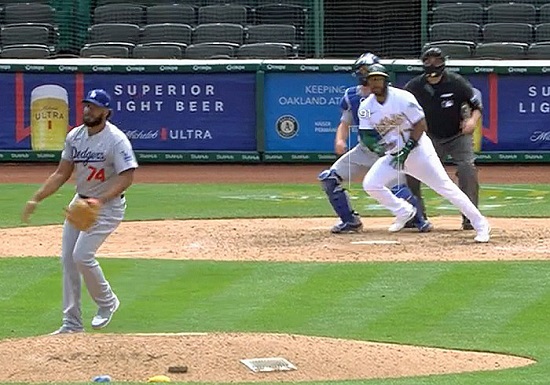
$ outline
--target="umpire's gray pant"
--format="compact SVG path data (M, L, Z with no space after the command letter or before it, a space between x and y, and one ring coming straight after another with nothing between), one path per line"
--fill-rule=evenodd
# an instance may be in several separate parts
M443 163L447 156L450 155L454 164L457 166L456 175L458 179L458 186L469 198L473 204L477 207L479 198L479 190L478 173L475 164L475 154L473 148L473 136L461 134L452 138L440 139L431 137L438 156ZM425 206L421 194L420 181L407 175L407 183L413 194L417 196L420 204L426 216ZM463 223L468 221L463 215Z

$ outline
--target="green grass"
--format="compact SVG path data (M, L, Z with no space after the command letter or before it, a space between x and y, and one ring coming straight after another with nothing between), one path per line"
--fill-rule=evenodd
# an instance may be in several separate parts
M292 185L270 184L232 185L162 184L157 185L141 184L132 186L128 194L128 207L126 220L253 217L289 217L334 216L331 208L319 186L315 184ZM550 211L550 185L523 185L505 186L487 185L482 188L480 196L480 208L487 216L522 217L545 217ZM38 185L23 185L11 184L2 186L0 227L20 226L19 217L24 204L36 189ZM58 223L63 219L63 209L74 192L74 188L67 185L40 205L32 220L35 225ZM389 212L381 207L361 189L359 185L351 185L350 190L354 207L364 216L388 216ZM423 190L430 215L457 215L459 211L447 201L429 190Z
M113 286L124 302L108 332L121 333L148 332L250 331L279 332L410 344L427 346L500 352L533 357L539 362L531 367L496 372L378 381L362 381L369 384L530 384L547 384L550 371L550 335L546 332L549 321L550 288L547 284L550 273L550 264L542 262L470 263L423 263L309 264L212 262L207 261L105 260L102 265ZM60 267L57 258L3 258L0 263L0 338L40 335L55 329L60 323ZM83 307L85 319L91 319L96 307L84 292Z
M138 332L229 331L282 332L515 354L536 358L537 364L525 368L454 375L348 382L333 382L329 384L410 385L425 384L460 385L547 385L550 377L550 285L550 262L372 263L292 263L130 260L102 259L102 266L124 304L108 329L117 333ZM169 218L197 218L334 216L317 184L299 185L133 185L128 194L127 221ZM40 335L59 327L61 313L61 268L58 258L0 258L0 338ZM499 217L544 217L549 211L550 186L540 185L482 186L480 205L485 215ZM21 209L38 185L2 185L0 227L18 226ZM32 220L33 224L61 223L62 209L73 193L72 186L66 186L40 205ZM389 215L360 190L360 186L354 185L350 187L355 207L364 215ZM430 191L425 191L430 215L457 215L458 211ZM83 311L86 319L91 319L96 307L84 292Z

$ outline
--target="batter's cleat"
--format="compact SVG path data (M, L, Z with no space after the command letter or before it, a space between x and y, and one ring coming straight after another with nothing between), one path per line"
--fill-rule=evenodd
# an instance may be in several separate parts
M409 220L405 225L404 228L408 229L417 228L414 217L413 219Z
M331 233L336 234L344 234L357 233L361 231L363 226L362 222L358 214L353 214L353 220L348 222L340 222L331 229Z
M462 230L474 230L474 228L470 221L464 221L462 224Z
M488 222L486 222L476 231L477 233L475 239L474 237L475 242L480 243L488 243L490 239L491 228Z
M419 232L425 233L430 232L433 230L433 226L428 220L424 220L420 223L418 223L416 227L418 228Z
M402 216L398 216L396 217L394 223L388 228L389 232L397 232L403 229L409 220L413 219L415 217L417 210L414 206L412 206L412 210L408 213Z
M104 308L99 308L97 314L93 318L91 322L92 328L97 330L103 328L107 326L111 320L113 315L118 309L121 303L115 295L115 303L113 306Z
M70 326L67 326L63 325L58 329L48 335L55 335L68 334L83 333L84 331L84 329Z

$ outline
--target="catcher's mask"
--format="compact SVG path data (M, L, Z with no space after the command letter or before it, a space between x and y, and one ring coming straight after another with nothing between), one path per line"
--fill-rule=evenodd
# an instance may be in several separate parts
M424 71L426 77L429 78L438 77L442 75L445 69L445 63L446 59L442 52L440 48L432 47L425 51L422 55L421 59L423 63Z
M369 52L363 54L355 61L354 66L354 76L357 77L359 84L363 85L367 85L367 81L368 67L375 63L379 63L380 61L379 57Z

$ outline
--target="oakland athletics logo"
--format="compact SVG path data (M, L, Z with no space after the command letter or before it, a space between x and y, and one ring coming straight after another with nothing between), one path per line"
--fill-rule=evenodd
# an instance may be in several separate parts
M276 129L279 136L285 139L289 139L295 136L299 129L298 121L293 116L289 115L284 115L279 118L276 123Z

